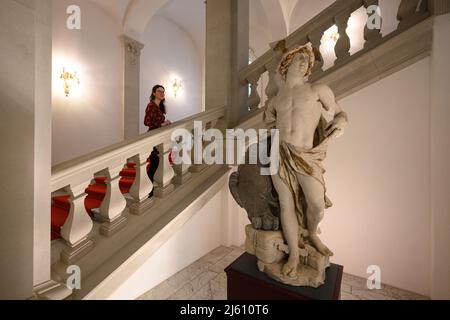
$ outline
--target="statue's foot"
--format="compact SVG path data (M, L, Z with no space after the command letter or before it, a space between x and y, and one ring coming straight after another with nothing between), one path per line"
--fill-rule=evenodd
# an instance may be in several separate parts
M310 235L310 239L315 248L322 254L325 256L332 256L334 255L332 251L326 246L324 245L317 235Z
M283 266L282 271L283 275L289 276L289 277L293 278L297 276L297 268L299 263L299 259L298 255L290 255L288 260L286 264Z

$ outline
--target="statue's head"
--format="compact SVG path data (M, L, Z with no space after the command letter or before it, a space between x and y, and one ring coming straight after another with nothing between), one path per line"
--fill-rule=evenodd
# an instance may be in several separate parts
M286 80L288 72L291 68L295 68L293 72L297 72L303 76L308 76L310 75L315 62L315 54L311 44L310 43L299 47L292 50L285 55L282 59L279 66L278 70L283 79Z

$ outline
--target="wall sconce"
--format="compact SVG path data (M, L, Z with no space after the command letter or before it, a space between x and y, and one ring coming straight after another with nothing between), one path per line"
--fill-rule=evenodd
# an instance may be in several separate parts
M71 73L65 70L65 68L63 68L63 71L60 77L64 82L64 92L66 97L69 97L70 92L72 87L74 83L80 84L80 81L76 74L76 72Z
M180 79L174 79L173 83L172 87L173 86L174 97L176 98L179 90L183 88L182 80Z

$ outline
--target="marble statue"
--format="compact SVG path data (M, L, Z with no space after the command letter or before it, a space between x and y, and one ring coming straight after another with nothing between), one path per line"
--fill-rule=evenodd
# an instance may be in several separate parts
M326 189L323 175L325 171L321 162L326 158L327 147L330 141L342 135L347 123L347 116L338 104L331 89L325 85L313 85L304 80L310 74L315 62L315 56L311 45L307 44L288 52L282 59L278 69L279 75L282 79L278 94L269 102L264 114L264 121L268 129L279 129L280 144L279 149L279 172L271 177L273 197L259 204L273 206L276 198L278 210L271 209L272 216L279 215L281 230L261 228L261 224L252 222L246 229L246 251L257 256L259 269L278 281L291 285L317 287L324 283L326 269L329 265L329 258L334 253L319 239L319 224L324 216L324 210L332 205L326 194ZM248 172L239 170L232 179L236 180L230 186L241 199L241 207L243 198L250 196L244 191L236 191L241 181L253 179L245 176ZM266 187L266 194L271 187ZM252 216L256 216L253 211Z

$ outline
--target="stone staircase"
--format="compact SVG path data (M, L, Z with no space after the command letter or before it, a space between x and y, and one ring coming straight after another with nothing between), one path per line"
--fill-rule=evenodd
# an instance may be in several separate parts
M204 205L212 193L219 190L215 183L223 178L229 171L228 166L181 165L171 166L168 160L172 132L178 129L193 130L193 121L202 121L205 128L212 128L226 117L226 108L222 106L194 116L169 126L54 167L52 171L52 239L63 244L59 260L52 265L52 279L62 283L67 279L66 268L75 262L83 271L83 289L74 293L74 298L82 298L102 282L146 243L155 238L188 207ZM349 56L349 38L344 36L346 24L345 19L350 17L351 13L362 6L366 8L371 4L378 4L378 1L353 0L339 0L241 71L240 78L242 86L251 87L251 94L248 101L249 111L236 128L263 128L261 98L258 93L258 80L267 72L269 79L265 102L274 97L278 91L275 78L276 68L284 52L296 46L311 42L317 46L322 33L334 23L338 23L341 35L335 47L337 59L334 66L324 71L319 63L311 77L311 82L329 84L340 99L429 55L431 51L431 41L433 34L433 10L421 4L419 11L409 10L403 0L398 12L402 22L396 31L385 37L380 37L378 32L366 32L365 37L367 45L359 52ZM160 151L160 165L155 176L155 186L151 184L147 176L147 152L155 147ZM147 196L155 187L155 197L150 200ZM174 181L181 181L179 185L174 186ZM419 4L419 0L407 0Z
M51 241L56 240L61 238L61 230L68 218L70 210L70 195L59 195L52 197L51 214ZM107 177L103 176L99 176L94 178L93 182L85 189L87 196L85 199L84 204L87 214L95 220L95 211L98 211L105 197L107 190L107 185L106 183ZM119 174L121 178L119 181L120 192L125 195L129 194L131 188L134 182L136 174L135 163L129 162L123 170ZM148 162L147 171L151 163Z

